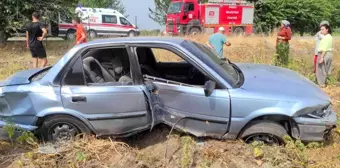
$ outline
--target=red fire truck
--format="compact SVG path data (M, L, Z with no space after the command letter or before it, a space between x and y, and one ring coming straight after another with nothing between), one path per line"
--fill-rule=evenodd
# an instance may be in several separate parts
M194 34L198 33L205 32L209 33L216 32L219 27L224 27L226 31L226 34L245 34L247 35L252 34L253 30L254 10L254 4L247 1L239 0L209 0L208 3L201 3L200 0L172 0L167 12L166 21L166 32L173 35Z

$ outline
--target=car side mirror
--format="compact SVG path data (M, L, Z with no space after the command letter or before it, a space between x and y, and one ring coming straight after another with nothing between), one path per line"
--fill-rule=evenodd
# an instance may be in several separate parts
M216 87L216 82L210 80L206 82L204 86L204 90L205 94L206 97L210 96L212 94Z

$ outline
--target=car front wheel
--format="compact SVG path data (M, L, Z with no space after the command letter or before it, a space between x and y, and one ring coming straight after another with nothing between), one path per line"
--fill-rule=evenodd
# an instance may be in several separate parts
M251 143L255 141L260 141L266 143L264 144L273 145L280 145L284 144L284 136L288 136L288 134L285 128L279 124L274 122L268 121L255 121L250 124L244 131L241 135L240 138L244 140L247 143Z
M48 118L44 121L42 126L41 129L43 136L44 140L49 141L55 142L66 141L74 139L76 135L83 133L90 133L90 131L86 125L82 122L70 116L60 115L56 115L58 116L53 116Z

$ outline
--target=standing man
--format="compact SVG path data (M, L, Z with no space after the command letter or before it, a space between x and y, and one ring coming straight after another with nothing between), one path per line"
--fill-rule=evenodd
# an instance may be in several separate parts
M227 60L226 59L223 54L223 47L224 45L229 46L232 44L229 42L224 34L225 34L225 30L224 27L220 27L217 33L215 33L209 37L209 39L207 43L208 46L216 51L220 59L225 60Z
M86 37L86 35L84 27L81 22L81 21L79 17L75 17L72 21L73 23L76 27L76 45L80 44L85 43L87 42Z
M280 31L278 32L276 42L276 51L274 63L277 66L287 66L289 63L289 53L290 49L289 42L291 40L292 36L292 32L290 26L290 22L286 20L282 20L281 23Z
M318 47L320 42L324 36L321 32L322 31L318 31L315 36L316 43L315 47L314 60L314 73L316 73L317 62L318 58ZM322 21L319 26L320 26L320 29L322 25L328 25L329 27L329 22L327 21Z
M45 67L47 64L47 56L46 51L42 42L47 33L46 29L42 23L40 23L40 14L37 12L33 12L32 17L32 22L27 25L26 30L26 44L30 51L33 59L33 68L38 68L38 59L41 64L41 68Z

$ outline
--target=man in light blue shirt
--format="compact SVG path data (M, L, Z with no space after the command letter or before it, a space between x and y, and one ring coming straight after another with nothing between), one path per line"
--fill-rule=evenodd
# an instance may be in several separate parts
M224 45L229 46L232 44L229 42L224 34L225 33L225 29L222 27L220 27L217 33L215 33L209 37L208 43L207 44L208 46L216 51L220 59L225 59L225 58L223 54L223 47Z

